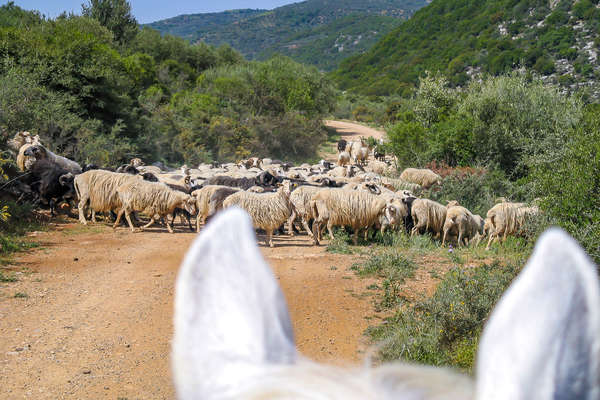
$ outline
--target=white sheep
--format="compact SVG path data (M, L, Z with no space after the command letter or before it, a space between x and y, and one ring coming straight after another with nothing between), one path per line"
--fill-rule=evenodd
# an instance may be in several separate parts
M79 201L78 207L79 215L79 221L86 226L87 222L85 215L85 207L89 201L89 206L92 211L92 222L96 223L95 212L104 212L117 210L121 208L121 204L118 196L116 190L120 186L129 182L142 180L141 175L133 175L113 172L102 170L91 170L75 176L74 185Z
M293 211L293 206L290 201L290 182L286 181L275 193L266 193L238 192L231 195L226 198L223 203L224 208L236 205L247 211L251 215L254 227L258 229L263 229L266 233L266 244L271 247L274 247L272 238L274 230L278 229L282 225L289 219Z
M411 233L412 236L423 231L428 231L434 234L435 237L439 237L443 231L443 227L446 217L446 207L432 200L418 198L412 203L411 214L414 222L414 226Z
M320 231L320 227L326 225L331 239L335 238L332 229L335 226L349 226L354 229L353 242L356 246L359 230L361 229L368 228L376 224L382 214L386 216L391 223L395 223L394 216L389 212L386 201L382 198L364 191L356 190L332 189L323 189L314 195L311 202L311 206L315 220L313 224L313 240L316 245L319 245Z
M311 238L313 234L308 224L309 221L314 218L312 207L309 205L313 197L318 191L323 190L323 187L304 185L291 192L290 196L290 200L293 205L293 211L288 221L288 233L293 236L293 222L299 217L304 228L307 232Z
M460 375L447 369L394 363L371 367L371 362L352 369L317 364L302 357L295 346L292 324L284 296L272 271L257 248L250 218L243 211L230 209L216 217L196 239L185 256L175 284L174 336L172 342L172 369L177 398L181 400L212 399L404 399L436 400L551 399L597 399L600 392L600 292L596 268L575 241L562 231L550 230L541 237L528 263L492 311L479 342L475 378Z
M447 208L445 220L443 228L443 235L442 246L444 246L446 239L448 235L457 235L457 243L460 247L463 243L467 245L470 240L476 237L480 230L481 216L478 221L469 210L462 206L449 204L446 208Z
M195 199L190 195L177 190L173 190L161 183L150 182L137 180L137 181L125 183L116 189L121 205L117 218L112 228L117 228L123 213L133 233L135 229L130 218L130 213L135 211L147 213L150 217L150 222L140 229L148 228L159 218L164 218L169 232L174 233L168 218L177 207L183 209L192 215L196 213L195 204Z
M523 203L515 203L503 202L497 204L487 212L487 218L490 222L489 239L486 248L488 250L493 241L501 237L501 241L505 241L508 235L517 235L524 226L528 219L540 213L538 206L529 207Z
M425 169L407 168L400 174L400 179L405 181L420 185L424 188L428 188L435 184L441 185L442 178L437 174L429 169Z

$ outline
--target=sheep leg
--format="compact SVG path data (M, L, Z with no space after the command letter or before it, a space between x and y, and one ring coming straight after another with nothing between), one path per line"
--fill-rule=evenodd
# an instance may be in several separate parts
M167 215L166 222L167 229L169 233L174 233L172 226L173 225L169 223L168 217ZM174 217L173 220L175 219Z
M97 223L96 218L96 211L92 209L92 212L91 219L93 223Z
M495 232L490 232L488 243L487 242L486 250L489 250L491 244L495 236Z
M315 245L319 245L319 236L320 238L319 232L320 228L319 226L319 222L316 220L315 220L312 227L313 229L312 238L313 236L313 244Z
M116 229L119 224L121 220L121 218L124 212L124 208L120 209L118 213L114 224L113 225L113 229Z
M353 245L357 245L359 229L355 229L353 235L352 239L353 243Z
M155 216L152 216L149 223L143 226L141 229L145 229L149 227L153 224L154 224L155 220Z
M87 199L81 198L78 204L79 222L85 225L87 225L87 222L85 216L85 204L87 203Z
M444 247L445 243L445 242L447 235L448 230L444 230L444 233L442 243L442 247Z
M297 216L297 213L295 209L294 210L293 208L292 213L287 222L288 224L288 235L290 236L294 236L293 225L294 222Z
M329 233L331 241L332 240L334 240L334 236L332 231L332 227L333 225L329 220L327 223L327 229Z
M202 218L199 212L196 216L196 232L199 233L200 231L200 226L202 219Z
M133 224L131 220L130 213L130 211L129 210L125 210L125 217L130 228L132 232L135 232L135 229Z
M274 247L273 240L273 230L266 230L266 244L270 247Z
M305 218L302 218L302 225L303 227L307 232L310 237L313 237L313 235L312 231L309 226L308 223Z
M459 230L457 246L461 246L462 244L462 231L459 227Z

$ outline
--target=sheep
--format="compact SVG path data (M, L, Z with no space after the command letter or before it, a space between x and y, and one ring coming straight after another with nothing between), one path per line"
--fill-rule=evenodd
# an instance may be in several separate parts
M144 165L143 161L139 158L134 158L130 160L130 165L136 168L137 168Z
M366 164L368 160L369 152L369 148L367 147L361 147L357 152L355 156L355 163L359 165L366 165Z
M200 230L200 225L205 223L206 219L209 214L209 201L213 193L220 189L227 188L231 189L235 189L235 191L239 191L239 188L231 188L227 186L219 185L206 185L200 189L196 190L191 193L196 201L197 216L196 217L196 231L199 232Z
M443 235L442 246L444 246L448 234L452 234L456 233L458 235L457 242L459 246L463 244L468 244L469 240L475 237L478 233L480 229L479 224L480 221L476 220L471 212L463 206L455 205L451 201L447 207L446 216L443 228Z
M33 157L37 160L41 159L46 158L73 174L80 174L82 171L81 166L76 162L64 157L57 155L46 148L40 144L36 144L26 149L22 154L28 157Z
M149 227L156 221L157 217L165 218L167 228L170 234L174 232L167 218L177 208L181 208L191 214L195 214L195 199L188 194L168 188L164 184L137 180L139 181L129 182L117 187L116 192L121 204L121 208L112 229L117 227L123 214L124 214L127 221L132 232L136 232L130 218L130 212L135 211L146 212L150 217L149 223L143 226L142 230Z
M249 218L243 211L230 209L217 217L194 241L182 262L175 285L174 312L174 334L172 342L172 373L178 399L322 398L333 399L489 399L594 399L600 389L598 360L600 356L600 286L595 266L576 242L565 233L555 228L541 236L527 264L496 305L488 318L478 346L475 379L442 368L408 365L397 362L373 367L368 363L352 369L320 365L301 356L295 345L292 324L283 293L274 274L257 247Z
M343 167L350 164L351 160L350 154L348 152L344 151L343 151L338 154L337 165Z
M385 177L381 177L381 184L388 189L397 191L400 190L408 190L412 192L417 192L423 189L421 185L409 182L399 179L394 179Z
M207 222L219 211L223 208L223 203L226 198L232 194L241 190L237 188L222 187L217 189L211 194L208 202L209 204L208 212L205 221Z
M326 189L320 191L313 196L310 205L312 209L315 220L313 224L313 240L315 245L319 245L319 240L320 226L326 224L331 239L334 239L332 228L334 226L349 226L354 229L353 242L355 246L357 243L358 233L361 228L367 228L375 224L381 214L385 214L392 223L395 223L393 216L389 212L386 201L384 199L366 192L361 191L338 189Z
M490 228L489 239L486 248L487 251L493 241L501 237L501 241L505 241L508 235L516 235L524 226L528 218L535 216L540 212L538 206L529 207L523 203L512 203L504 202L495 205L487 213L487 218L489 219L491 227Z
M17 154L21 148L26 144L30 144L32 145L37 144L41 144L40 139L38 135L32 136L30 132L24 131L20 131L22 132L17 132L13 138L7 141L7 146Z
M29 150L32 147L36 145L36 143L26 143L21 146L18 152L16 162L18 167L20 171L28 171L35 162L36 160L35 156L32 155L30 156L25 155L25 152Z
M292 213L292 205L290 201L290 182L286 181L275 193L260 194L247 192L238 192L231 195L224 200L223 207L226 208L235 205L240 207L245 210L251 215L254 227L258 229L263 229L266 233L266 244L270 247L274 247L272 237L274 231L287 221Z
M420 185L426 189L430 187L435 184L440 185L442 180L440 176L434 172L429 169L425 169L407 168L401 173L400 178L402 180Z
M370 171L375 173L379 175L382 175L390 171L390 168L388 164L384 162L376 160L372 160L367 163L365 170Z
M345 152L347 147L348 143L345 139L340 139L337 143L337 148L339 153Z
M120 208L121 204L118 196L116 190L119 186L132 181L142 180L141 175L134 175L118 173L102 170L91 170L75 176L74 185L79 201L78 207L80 223L87 225L87 221L85 218L85 206L89 201L89 206L92 211L92 222L96 223L95 214L97 212L112 211Z
M439 237L442 232L446 217L446 207L434 201L427 199L416 199L412 204L411 211L411 215L414 222L414 226L411 232L411 236L413 236L417 233L419 233L423 230L428 231L433 233L435 237Z
M72 173L47 159L40 159L35 162L31 168L31 188L39 193L41 199L47 202L50 206L51 216L55 216L55 203L64 200L73 199L75 192L73 184L74 176Z
M288 221L288 233L293 236L293 224L298 216L301 220L302 225L308 234L311 238L313 234L309 226L309 221L314 219L313 209L309 206L313 196L318 192L324 188L322 187L312 186L308 185L304 185L291 192L290 196L290 200L294 207L292 214Z

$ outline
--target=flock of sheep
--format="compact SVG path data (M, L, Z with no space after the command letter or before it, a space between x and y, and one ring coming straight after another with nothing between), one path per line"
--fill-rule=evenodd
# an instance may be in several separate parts
M325 228L333 239L333 227L350 227L353 231L352 242L357 243L359 233L364 232L365 241L371 228L375 232L403 228L412 235L427 232L442 240L443 246L447 242L467 245L488 236L488 247L496 239L517 234L529 218L539 213L537 207L503 201L489 209L486 220L453 201L443 205L430 199L418 198L413 194L421 189L442 184L442 178L429 169L406 168L398 179L387 177L395 171L390 160L370 148L364 139L353 142L342 140L338 143L338 165L323 160L315 165L304 164L297 166L277 160L252 158L237 163L217 164L202 164L193 170L184 166L178 170L167 170L160 162L149 166L137 158L113 171L93 165L81 166L73 161L55 154L42 145L38 137L26 132L18 132L8 145L17 153L17 165L23 171L29 171L28 181L38 193L42 202L48 202L53 214L55 205L65 200L78 200L79 221L87 225L88 212L96 223L96 213L113 213L116 228L124 215L131 230L135 231L134 220L140 212L151 218L142 229L162 220L170 233L176 214L185 219L192 230L191 216L196 215L196 230L221 209L237 205L249 213L255 228L266 232L266 244L273 247L273 233L286 227L291 236L301 226L318 246Z

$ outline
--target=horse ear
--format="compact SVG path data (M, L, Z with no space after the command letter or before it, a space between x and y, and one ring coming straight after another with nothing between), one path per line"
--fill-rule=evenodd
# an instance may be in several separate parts
M173 351L172 362L174 380L179 399L237 398L236 394L247 385L257 381L269 366L293 363L296 358L292 327L283 295L272 272L259 252L249 216L241 210L233 207L219 214L203 231L194 242L185 257L178 275L176 284Z
M483 333L479 349L477 369L477 399L598 399L600 395L600 292L596 268L576 242L563 231L555 228L548 231L540 238L528 263L498 303Z

